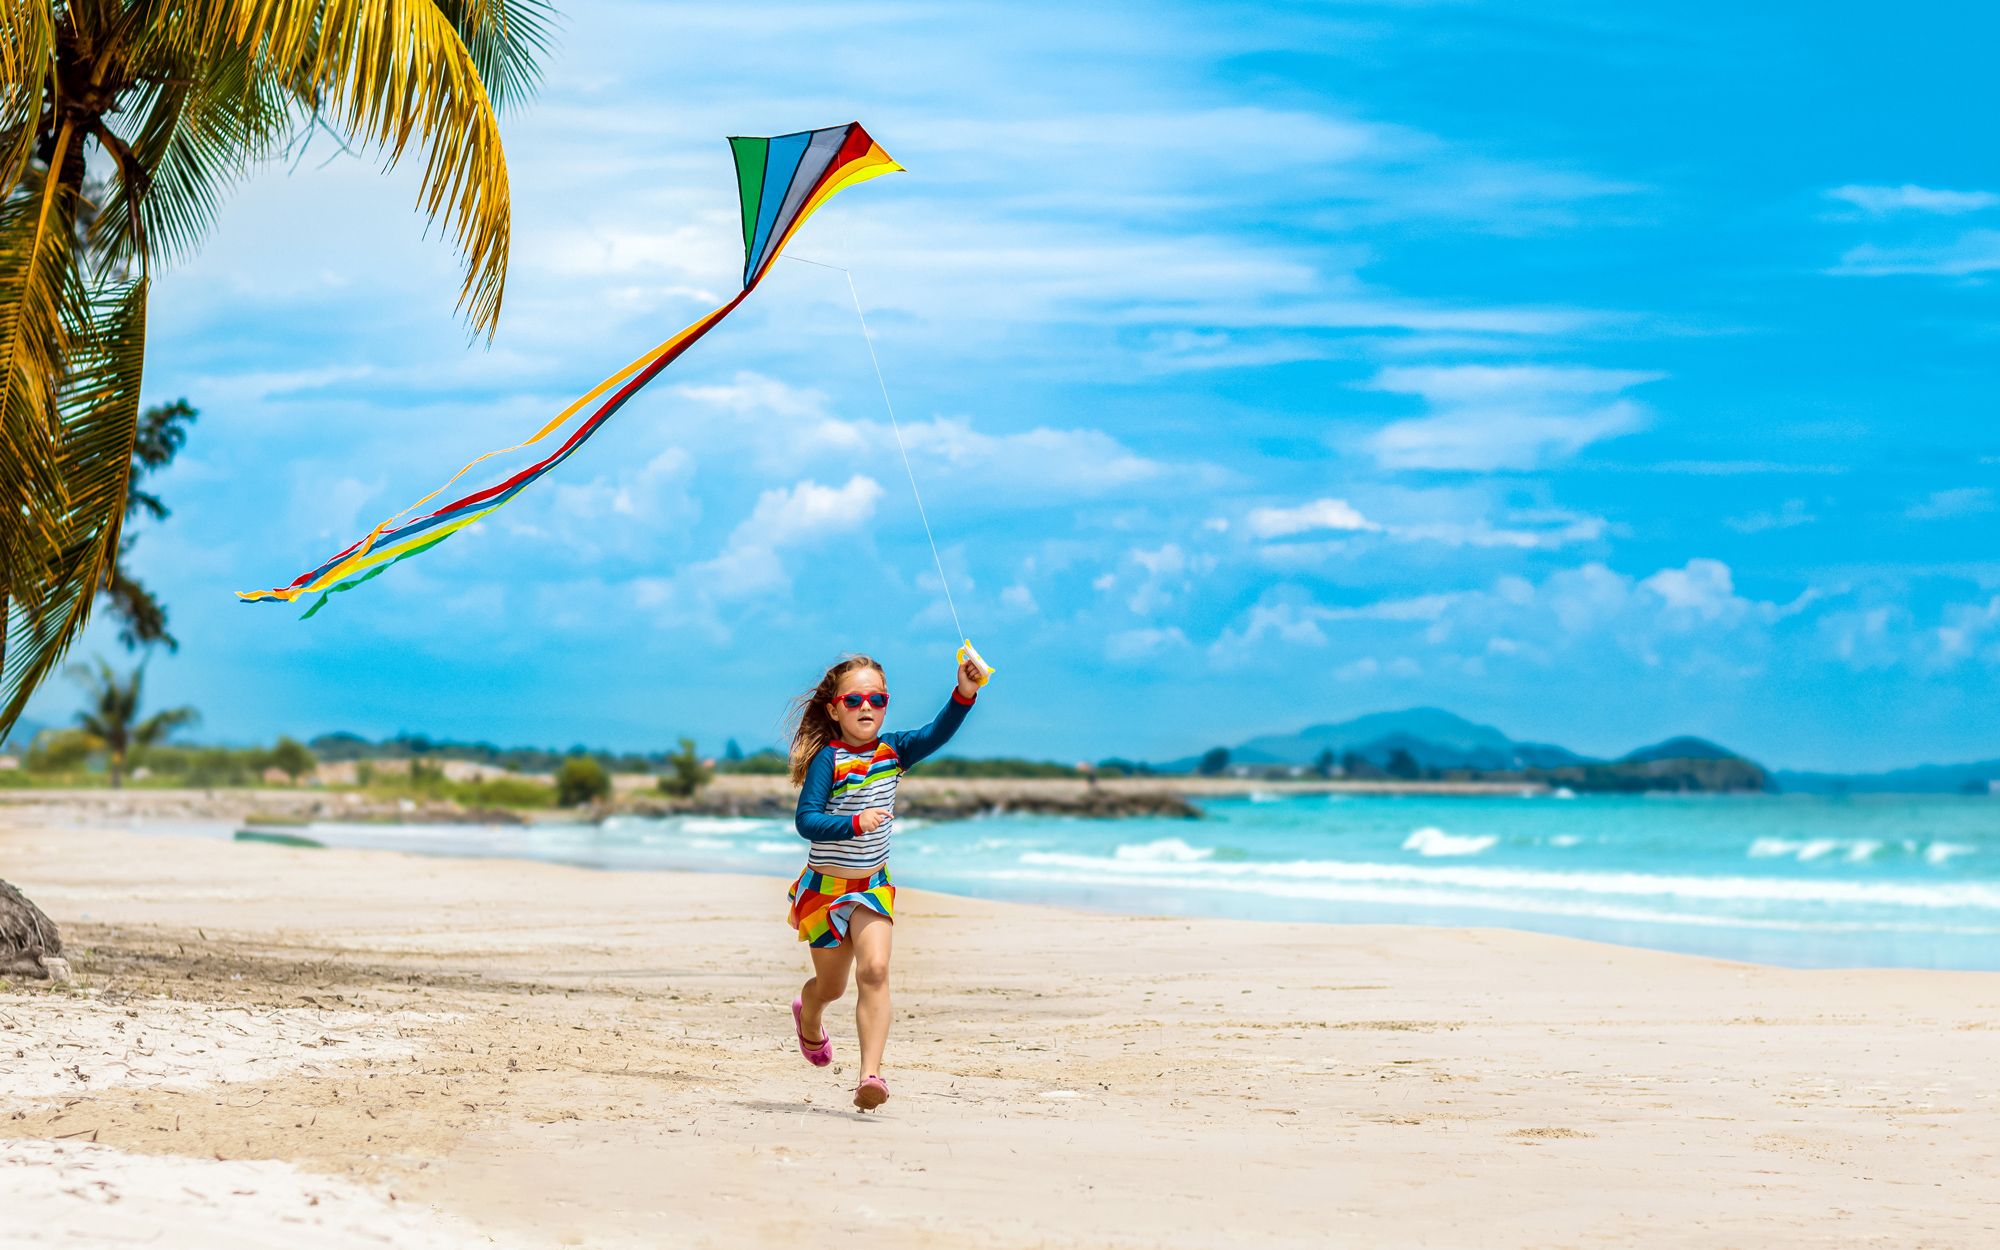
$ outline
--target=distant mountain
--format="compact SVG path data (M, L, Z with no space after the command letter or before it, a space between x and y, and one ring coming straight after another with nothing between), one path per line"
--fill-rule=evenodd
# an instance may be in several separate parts
M1691 760L1726 760L1742 758L1739 754L1706 740L1690 736L1678 736L1654 745L1635 750L1620 758L1620 763L1647 763L1670 759Z
M1427 707L1365 715L1336 723L1316 725L1291 734L1259 736L1231 749L1231 763L1256 767L1312 765L1328 750L1337 758L1353 751L1380 766L1398 749L1407 751L1424 768L1501 770L1524 767L1551 767L1583 761L1582 757L1561 747L1515 742L1497 728L1483 725L1441 709ZM1166 765L1171 770L1194 766L1196 759Z
M359 735L344 730L319 735L310 739L306 744L319 760L332 762L367 759L374 749L373 743Z
M1533 774L1537 780L1591 790L1764 790L1770 779L1760 766L1713 742L1689 736L1673 737L1611 761L1598 760L1552 744L1516 742L1500 730L1436 708L1416 708L1398 712L1377 713L1281 735L1261 735L1229 750L1230 767L1257 769L1312 767L1329 751L1337 763L1358 755L1371 770L1410 777L1410 764L1423 773ZM1163 772L1186 772L1199 767L1201 757L1191 757L1161 766Z
M1857 793L1990 793L1993 782L2000 781L2000 759L1948 765L1923 765L1869 774L1851 774L1782 770L1773 775L1779 786L1788 792L1826 794Z

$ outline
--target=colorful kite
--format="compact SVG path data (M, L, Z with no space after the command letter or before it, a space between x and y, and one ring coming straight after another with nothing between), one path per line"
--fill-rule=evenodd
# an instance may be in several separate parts
M322 597L304 614L309 617L326 603L326 595L346 590L383 572L389 565L426 550L498 509L573 453L632 396L737 307L760 282L795 231L833 194L858 182L901 169L858 123L767 138L730 137L739 183L746 257L742 290L729 301L593 388L523 442L477 457L442 486L375 527L368 535L283 588L237 593L243 601L290 600L318 591ZM556 433L592 404L597 404L551 454L502 481L398 526L395 521L436 498L481 462L531 446Z

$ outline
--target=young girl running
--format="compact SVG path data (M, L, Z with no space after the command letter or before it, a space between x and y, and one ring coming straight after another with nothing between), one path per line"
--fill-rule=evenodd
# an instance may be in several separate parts
M815 687L796 702L799 717L790 752L790 779L801 786L795 827L811 844L806 868L791 888L788 920L802 941L809 942L815 973L792 1004L799 1049L813 1065L823 1067L832 1062L832 1042L823 1027L823 1009L843 996L851 970L859 987L855 1019L860 1041L862 1078L854 1096L854 1106L871 1111L889 1098L880 1073L890 1015L888 976L895 892L887 865L898 775L944 746L962 723L978 692L982 672L970 659L960 664L955 692L937 717L921 730L880 734L889 700L883 669L867 656L851 656L830 668Z

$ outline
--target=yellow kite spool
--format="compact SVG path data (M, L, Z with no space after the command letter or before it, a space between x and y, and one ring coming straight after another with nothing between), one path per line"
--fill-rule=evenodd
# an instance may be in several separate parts
M979 671L977 685L981 687L987 684L995 670L980 655L969 639L965 639L957 654L958 661L962 664L969 659Z

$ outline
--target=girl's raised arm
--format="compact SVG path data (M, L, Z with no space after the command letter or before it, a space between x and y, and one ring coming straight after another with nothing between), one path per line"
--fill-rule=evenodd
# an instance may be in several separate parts
M964 694L962 686L955 688L943 709L930 724L920 729L887 735L898 756L900 766L906 769L942 748L952 737L963 722L976 697L976 689L973 695Z

